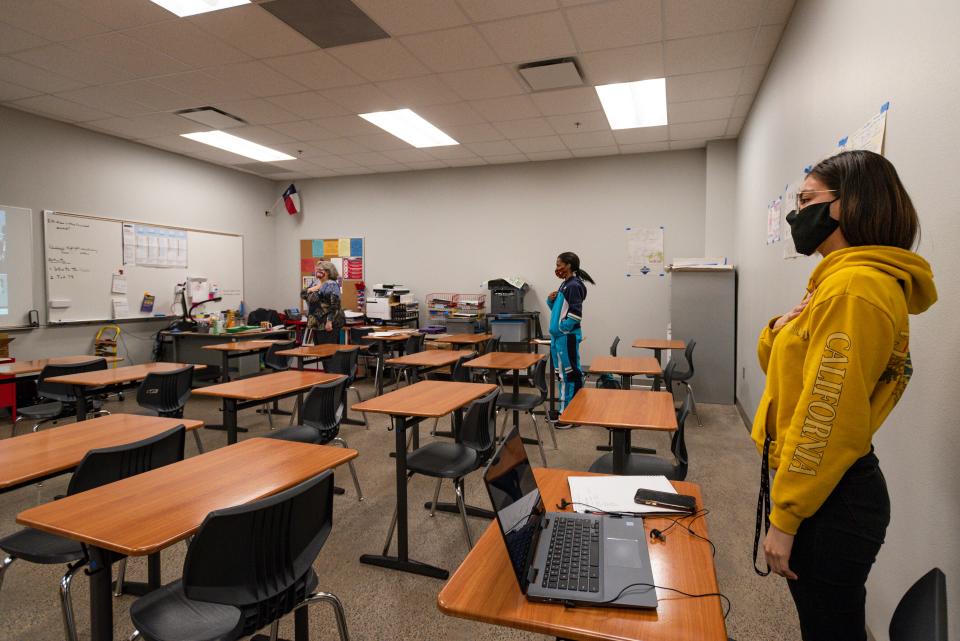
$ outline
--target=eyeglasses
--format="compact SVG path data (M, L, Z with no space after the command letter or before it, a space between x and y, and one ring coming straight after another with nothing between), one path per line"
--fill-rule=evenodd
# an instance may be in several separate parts
M835 193L839 190L829 189L831 190L805 190L796 192L795 199L795 211L799 212L803 205L807 203L807 201L813 197L812 194L823 193Z

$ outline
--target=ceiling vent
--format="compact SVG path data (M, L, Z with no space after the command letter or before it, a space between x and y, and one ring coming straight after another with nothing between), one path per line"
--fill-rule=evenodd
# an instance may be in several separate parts
M327 48L388 38L389 34L382 29L350 0L273 0L260 6L322 48ZM403 2L397 2L396 12L404 12Z
M522 64L518 68L518 72L534 92L570 87L582 86L584 81L575 58L567 57Z
M217 130L221 130L248 124L247 122L240 118L213 107L207 106L180 110L175 112L178 115L203 125Z

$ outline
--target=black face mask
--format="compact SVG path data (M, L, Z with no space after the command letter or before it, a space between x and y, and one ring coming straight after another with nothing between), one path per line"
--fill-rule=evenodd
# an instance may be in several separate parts
M791 235L797 251L810 257L817 249L839 226L839 221L830 217L829 212L830 205L838 199L832 201L812 204L800 210L799 215L796 210L791 211L785 218L791 229Z

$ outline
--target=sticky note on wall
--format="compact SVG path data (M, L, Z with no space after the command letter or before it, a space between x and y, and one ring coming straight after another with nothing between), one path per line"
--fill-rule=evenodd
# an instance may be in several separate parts
M315 268L316 260L312 258L307 258L305 259L301 259L301 263L300 270L302 274L313 274Z
M350 251L349 255L354 257L358 257L363 255L363 238L352 238L350 242Z
M324 256L324 240L312 240L312 255L315 259Z
M338 239L325 239L323 242L324 251L323 255L327 257L333 257L339 255L339 243Z
M350 250L351 240L348 238L340 238L338 241L338 255L341 257L347 257L351 256Z

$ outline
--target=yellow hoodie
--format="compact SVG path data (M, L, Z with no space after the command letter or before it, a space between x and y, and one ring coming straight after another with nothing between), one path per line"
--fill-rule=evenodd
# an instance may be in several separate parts
M771 493L771 523L784 532L795 534L802 520L814 514L833 490L847 469L858 459L870 452L872 436L901 397L911 377L908 314L922 313L938 299L929 264L914 252L887 246L862 246L833 251L815 268L807 286L813 297L801 314L776 331L771 328L776 319L771 320L760 336L758 347L759 363L768 377L752 427L752 437L761 452L767 434L772 440L769 454L770 468L777 469Z

